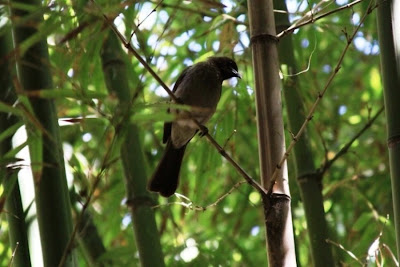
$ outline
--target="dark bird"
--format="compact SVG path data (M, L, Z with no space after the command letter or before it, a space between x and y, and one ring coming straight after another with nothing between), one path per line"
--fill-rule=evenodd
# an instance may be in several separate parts
M177 119L172 122L166 122L164 125L163 143L166 143L166 149L151 179L148 184L148 190L155 192L159 192L163 197L168 197L175 193L178 185L180 168L186 147L188 143L193 137L199 129L191 118L195 118L203 126L211 117L215 111L221 95L222 83L225 80L234 77L240 78L237 65L233 60L227 57L210 57L206 61L198 63L185 69L178 78L173 88L173 92L180 104L191 105L190 117L182 111L171 109L170 112L177 114Z

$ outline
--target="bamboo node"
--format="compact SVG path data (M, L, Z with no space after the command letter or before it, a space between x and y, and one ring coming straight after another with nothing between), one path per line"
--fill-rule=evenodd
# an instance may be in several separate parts
M394 148L396 146L400 144L400 136L398 136L400 135L389 138L387 142L388 148Z
M276 37L276 36L265 33L260 34L256 35L255 35L251 37L250 41L251 45L254 43L260 42L264 42L277 43L279 42L279 38Z

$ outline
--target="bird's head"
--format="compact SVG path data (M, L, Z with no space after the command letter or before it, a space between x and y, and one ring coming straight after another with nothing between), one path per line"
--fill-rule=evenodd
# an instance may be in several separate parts
M210 57L208 60L213 64L215 64L220 71L223 79L224 80L234 77L240 78L241 80L241 76L239 74L237 65L235 61L230 58L226 57Z

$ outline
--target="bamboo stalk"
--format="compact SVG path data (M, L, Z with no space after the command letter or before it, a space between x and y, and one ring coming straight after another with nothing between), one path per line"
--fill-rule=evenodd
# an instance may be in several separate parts
M248 1L248 5L250 25L251 46L253 55L253 65L255 80L257 123L258 132L260 167L261 173L261 181L264 188L268 188L271 182L271 176L279 160L285 153L285 145L282 114L280 82L278 73L279 69L279 64L276 46L277 41L276 36L272 0L256 0L254 1ZM274 188L267 193L263 198L266 227L267 243L269 266L296 266L296 262L292 224L290 202L290 195L288 181L287 166L284 162L278 171L276 182Z
M312 263L316 266L334 266L333 256L331 247L326 241L328 238L328 229L325 217L322 192L321 177L317 172L314 163L313 155L309 138L305 129L304 135L298 141L293 151L296 170L295 174L299 187L304 208L308 234L311 246ZM299 81L295 75L297 67L295 60L294 49L291 36L290 35L280 40L278 50L281 64L287 65L288 73L284 73L283 85L283 89L288 117L290 130L295 133L300 129L306 113L300 94ZM280 13L276 15L277 31L285 31L289 24L288 13ZM276 0L274 2L276 9L287 11L286 3L282 1Z
M25 107L30 116L26 117L28 140L30 148L31 161L36 164L31 166L33 173L35 188L35 197L43 256L44 266L57 266L62 256L68 242L72 229L72 222L70 202L66 179L63 155L56 110L53 100L36 98L30 98L29 103L32 109ZM21 10L15 5L11 5L11 14L14 22L13 27L15 50L21 52L16 54L20 90L28 91L53 88L51 74L48 66L49 58L46 40L41 39L27 48L25 41L37 34L37 26L44 21L41 12ZM37 0L18 0L10 3L36 6L41 9L42 2ZM64 266L75 266L74 253L69 253ZM25 47L23 51L19 51L23 42Z
M120 134L125 133L124 141L121 147L121 157L124 169L127 195L127 203L131 210L133 227L140 260L142 266L165 266L160 242L160 238L155 219L153 207L155 202L146 188L147 178L146 169L146 164L139 136L139 130L136 125L127 123L129 119L131 103L132 99L128 82L128 74L129 72L123 59L125 55L121 48L120 43L113 31L109 29L109 33L104 43L101 56L104 74L106 79L107 87L110 93L115 93L119 100L119 108L120 114L126 118L122 120L121 128L116 130L116 134Z
M396 233L397 251L397 258L400 259L400 163L400 106L398 102L400 98L400 44L400 20L399 15L400 5L399 1L388 0L381 2L378 8L377 15L378 33L381 58L381 70L384 88L385 110L387 121L389 159L392 189L394 216L394 224Z

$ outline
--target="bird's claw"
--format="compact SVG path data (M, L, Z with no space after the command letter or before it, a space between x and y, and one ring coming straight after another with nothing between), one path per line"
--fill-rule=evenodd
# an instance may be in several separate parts
M202 137L208 134L208 128L203 125L200 126L200 131L199 136Z

